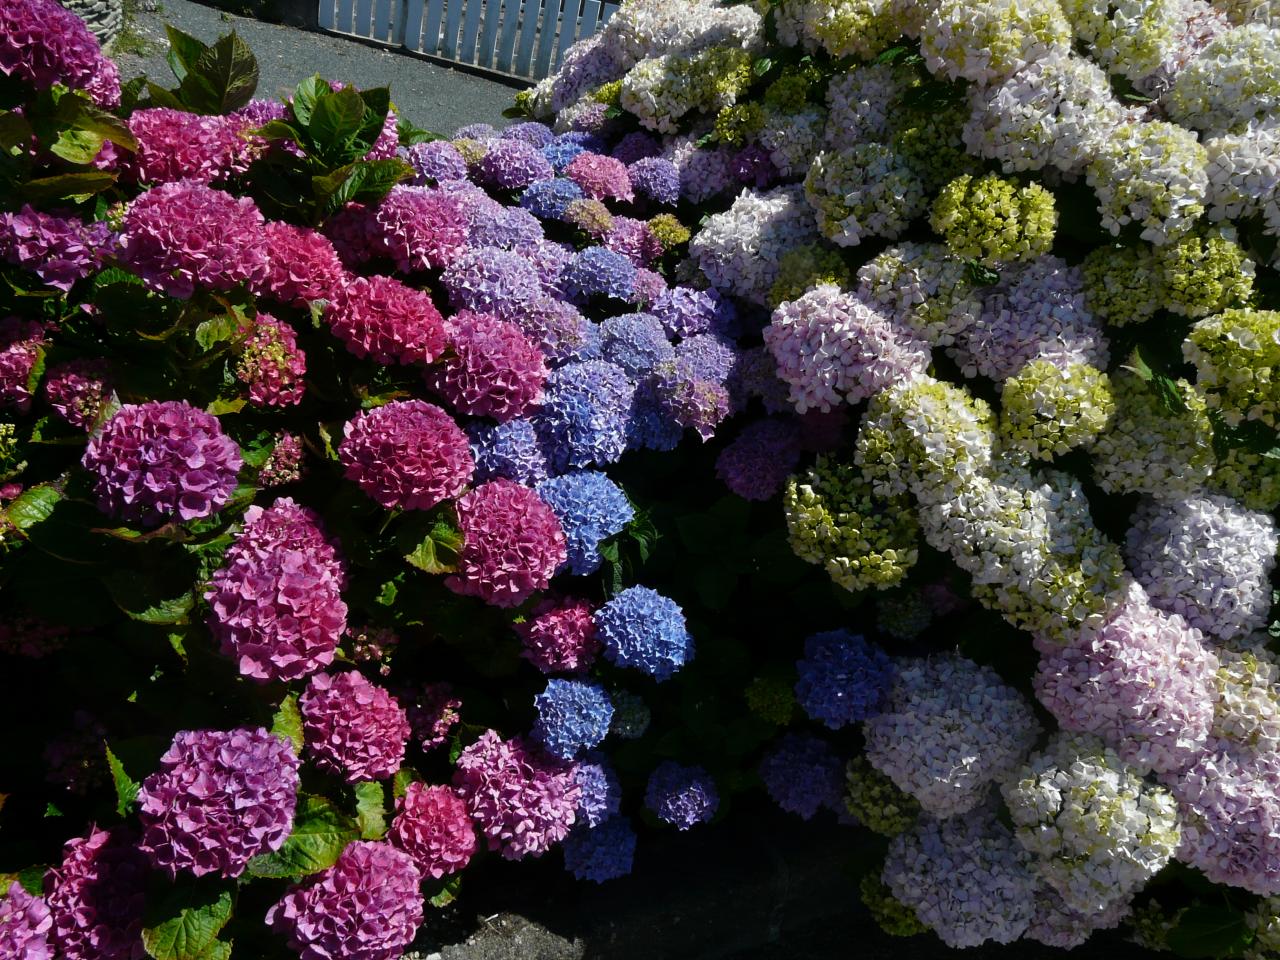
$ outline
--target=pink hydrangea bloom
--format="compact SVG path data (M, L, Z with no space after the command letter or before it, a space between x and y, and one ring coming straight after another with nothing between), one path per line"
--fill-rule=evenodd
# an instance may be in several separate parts
M643 267L637 269L632 284L632 292L630 301L638 306L644 307L655 302L669 290L668 284L661 274Z
M283 497L266 509L254 505L246 511L244 528L226 554L224 565L213 574L205 598L210 605L209 628L224 655L235 658L242 675L262 680L294 680L330 665L346 626L347 608L340 595L345 583L345 571L334 546L325 539L315 512Z
M462 701L454 695L452 686L446 682L424 683L416 695L411 692L406 696L402 695L401 699L408 703L407 712L414 738L418 740L423 751L428 751L443 744L448 735L459 722Z
M356 841L348 845L335 864L295 885L265 914L268 926L288 937L289 946L303 960L397 960L413 940L423 918L423 899L419 888L422 877L411 856L385 842Z
M244 282L252 288L260 287L267 270L263 217L250 198L237 198L198 182L181 181L159 185L136 198L127 209L121 234L119 256L121 264L138 274L150 287L183 300L191 296L197 285L216 291L229 290Z
M223 433L217 418L180 400L122 406L90 440L81 463L94 477L94 491L101 511L125 520L153 524L176 518L184 521L206 517L217 511L231 498L243 462L237 444Z
M284 485L301 479L305 453L301 441L297 435L286 432L279 435L266 461L259 472L258 481L261 487L268 488Z
M439 190L425 187L398 186L393 188L375 211L374 220L381 245L402 272L408 272L441 268L448 265L467 244L469 224L461 203L451 196Z
M128 125L138 144L137 152L129 156L126 166L130 175L142 183L157 184L187 180L204 183L221 181L247 170L251 158L251 144L240 136L241 121L229 116L207 115L162 107L137 110L129 117Z
M597 635L591 605L584 600L569 598L546 598L534 608L528 620L514 627L523 642L524 648L522 655L544 673L579 672L589 668L601 651L602 645Z
M452 787L412 782L397 803L396 814L388 834L388 841L412 856L424 876L437 880L461 870L467 865L477 848L475 827L459 794Z
M380 233L375 218L375 211L359 203L351 202L329 218L322 226L323 233L331 242L344 263L354 266L367 262L381 251Z
M253 291L260 296L269 296L282 303L303 308L312 300L332 298L346 281L346 271L332 243L323 235L313 230L271 220L264 228L264 238L267 257L267 267L261 283Z
M0 321L0 409L11 409L23 414L29 410L32 402L31 380L38 360L44 350L46 329L40 322L11 316Z
M53 918L53 944L59 960L145 960L141 937L148 865L147 857L138 849L134 835L126 827L116 827L109 831L91 827L88 836L69 840L64 847L62 863L48 872L45 878L45 898Z
M104 359L77 360L55 366L47 371L43 386L46 400L57 414L71 425L87 431L94 426L112 392L108 380L108 365Z
M629 217L615 216L604 238L604 243L608 248L626 256L638 267L645 267L657 260L663 253L662 244L655 236L647 223Z
M634 197L630 176L625 164L614 158L588 152L577 155L565 168L564 175L578 184L588 197L599 200L612 199L631 201Z
M0 955L11 960L52 960L49 942L49 935L52 928L52 918L48 907L42 898L29 895L17 881L13 881L0 902Z
M259 407L297 405L305 394L306 361L304 352L298 347L296 334L291 326L265 314L259 314L250 333L244 342L236 373L237 378L248 386L249 401Z
M452 349L441 367L428 372L427 383L459 412L476 416L488 416L503 422L522 416L540 402L548 371L542 351L516 324L484 314L462 311L451 319L448 329Z
M566 539L561 524L553 510L531 489L505 479L495 479L479 486L457 501L457 514L464 541L458 557L458 573L446 579L446 586L458 593L481 597L486 603L501 607L517 606L537 591L545 589L556 571L567 559Z
M428 295L385 276L357 278L336 290L324 315L333 333L345 342L349 351L359 357L370 357L380 363L428 364L438 357L445 347L445 330L442 318Z
M717 477L735 494L747 500L762 501L770 499L778 492L799 463L801 451L797 425L779 418L767 418L749 424L736 439L722 450L716 462Z
M240 875L253 857L280 849L292 828L299 781L299 762L288 741L261 728L226 731L182 731L176 734L168 751L160 758L160 769L145 779L138 794L139 816L144 829L140 847L171 879L183 870L197 876L212 874L231 879Z
M7 0L0 8L0 74L19 80L39 90L47 89L56 84L86 91L99 106L110 108L118 104L120 97L119 75L114 64L102 54L99 44L82 19L51 0Z
M407 716L394 697L384 689L373 684L357 671L348 671L334 675L321 673L312 676L300 700L305 741L310 754L321 768L343 777L349 783L382 779L395 775L402 763L410 732Z
M343 441L338 451L346 476L383 507L419 510L429 509L443 500L457 496L471 479L474 465L467 436L443 409L420 400L393 402L359 414L345 425Z
M490 850L500 851L503 858L515 860L528 856L540 856L566 837L576 818L581 789L576 780L577 764L559 761L522 739L502 740L496 731L488 730L474 743L464 749L458 760L453 782L465 800L469 812L487 841Z

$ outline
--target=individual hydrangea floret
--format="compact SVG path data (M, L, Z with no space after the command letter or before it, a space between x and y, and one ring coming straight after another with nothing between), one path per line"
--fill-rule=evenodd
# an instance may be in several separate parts
M645 806L660 819L684 831L698 824L709 821L715 814L719 806L719 795L713 779L702 766L687 766L668 759L654 769L648 780L645 796Z
M123 520L153 525L169 520L185 521L207 517L219 510L231 498L242 462L238 445L223 433L217 418L181 400L122 406L90 440L81 463L94 479L94 491L100 510Z
M872 766L865 756L855 756L848 764L845 771L845 786L844 803L847 810L860 823L882 836L893 837L911 828L919 818L920 804L912 797L898 788L890 778Z
M299 782L299 761L287 740L262 729L247 728L228 731L180 731L160 760L160 769L143 780L137 797L143 832L139 848L148 854L153 864L173 878L180 872L231 878L240 876L251 858L280 849L291 830Z
M1274 428L1280 421L1280 375L1276 375L1275 368L1280 365L1280 311L1244 308L1228 310L1200 321L1193 327L1183 346L1184 357L1196 367L1198 387L1210 405L1217 410L1228 425L1235 426L1246 420L1256 420Z
M137 839L127 827L119 826L108 831L91 827L87 836L73 838L64 845L61 864L48 870L45 879L45 899L53 919L51 941L55 956L72 960L138 960L142 955L140 948L149 868L148 857L137 847Z
M396 803L396 813L387 835L389 842L412 857L423 877L438 880L464 869L478 848L476 832L463 800L452 787L441 785L430 785L416 781L409 784Z
M809 820L822 808L836 809L840 804L843 766L828 743L818 738L800 734L786 734L766 754L760 763L759 774L771 798L784 810Z
M977 259L989 264L1005 261L1030 259L1047 253L1052 244L1057 221L1053 194L1038 184L1020 187L1013 181L991 174L978 178L965 174L947 184L933 203L930 224L956 255Z
M885 705L889 693L894 684L894 666L888 656L861 636L844 630L814 634L805 640L803 658L796 662L798 678L795 684L796 700L808 716L831 729L837 729L875 717Z
M538 715L532 733L534 739L553 756L563 760L573 760L581 751L597 746L608 733L613 713L613 707L603 687L598 684L577 680L551 679L544 690L533 699Z
M344 439L337 451L346 476L383 507L416 510L428 510L441 501L458 495L471 479L474 468L466 435L443 409L419 400L393 402L359 414L344 426Z
M531 487L548 477L547 460L532 422L527 419L514 419L498 424L475 422L467 426L467 432L471 440L471 451L475 464L474 478L477 483L502 477Z
M358 277L338 288L326 306L324 317L331 331L346 344L348 350L357 357L367 357L381 364L429 364L441 355L446 345L445 324L429 295L409 287L389 276Z
M463 311L449 321L450 350L441 367L428 373L428 383L458 411L464 414L489 417L504 422L523 415L541 401L547 370L542 353L517 324L490 316Z
M334 675L320 673L312 676L299 700L306 746L318 766L345 779L349 783L389 778L399 770L410 734L410 728L405 711L391 694L370 682L358 671L347 671Z
M606 658L618 666L638 669L662 681L668 679L693 657L693 640L688 631L682 609L674 602L648 587L634 586L623 590L596 611L595 620Z
M598 569L601 561L599 547L603 541L621 532L634 517L634 511L624 492L604 474L597 471L578 471L545 480L537 485L537 493L554 511L565 531L568 553L567 570L574 575L587 575Z

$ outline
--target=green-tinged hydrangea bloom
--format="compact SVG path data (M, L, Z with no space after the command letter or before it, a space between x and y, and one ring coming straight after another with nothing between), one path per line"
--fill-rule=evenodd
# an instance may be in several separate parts
M901 640L908 640L917 637L929 626L933 618L933 609L918 590L907 590L879 598L877 602L877 627L884 633Z
M715 120L715 131L718 139L722 142L737 146L741 146L764 126L765 110L760 104L753 102L726 107L720 111Z
M592 101L612 106L619 106L621 100L622 82L620 79L603 84L588 95Z
M15 425L8 423L0 423L0 480L8 479L20 472L24 464L20 463L19 456L19 441Z
M842 257L836 252L815 244L800 246L787 251L779 261L778 277L769 292L769 305L775 308L782 303L798 299L810 289L821 284L834 284L843 288L848 286L850 279L848 269Z
M468 167L473 167L481 162L488 151L488 145L481 141L469 138L461 138L451 142L462 156Z
M754 77L751 55L741 47L716 46L703 51L688 61L687 69L690 80L695 87L698 103L704 110L718 110L733 104L750 86Z
M992 264L1002 261L1030 259L1047 253L1052 246L1057 219L1053 194L1037 183L1019 188L1016 182L992 173L977 179L966 173L944 186L933 205L930 224L956 254Z
M861 267L857 275L859 296L885 313L916 336L934 346L948 346L978 321L982 310L982 297L972 282L966 261L952 253L944 244L906 242L886 250Z
M892 146L922 182L927 192L933 193L947 183L963 175L981 171L981 162L967 154L962 137L963 128L970 115L970 106L966 101L938 110L908 110L895 127Z
M1035 459L1050 460L1091 441L1104 430L1114 409L1109 380L1106 374L1087 364L1075 362L1060 365L1046 360L1034 360L1003 384L1001 429L1004 444L1024 451Z
M829 239L842 246L853 246L872 236L895 239L926 209L927 197L923 183L895 150L883 144L867 142L839 151L823 151L814 158L804 182L805 197L816 214L819 230Z
M786 726L792 721L796 710L793 679L779 676L761 676L753 679L744 690L744 697L749 709L753 714L766 722L779 726Z
M1211 736L1235 742L1253 750L1274 751L1280 744L1280 664L1276 655L1270 652L1265 644L1269 638L1266 633L1259 633L1256 638L1245 638L1237 642L1238 650L1218 650L1219 668L1215 677L1217 703Z
M822 73L812 64L785 67L779 78L769 85L764 94L764 103L770 109L789 114L798 112L805 108L814 85L822 80Z
M1150 248L1144 244L1136 246L1109 245L1096 248L1087 255L1082 264L1085 304L1090 311L1114 326L1142 323L1150 319L1160 307L1159 287L1153 255Z
M1161 101L1170 117L1179 124L1209 133L1241 133L1252 124L1275 117L1280 110L1280 43L1273 29L1262 23L1253 23L1223 32L1205 47L1176 77L1172 89Z
M896 899L877 874L872 873L864 876L859 884L860 898L879 927L888 935L898 937L910 937L928 932L929 928L919 920L913 909Z
M1234 498L1249 509L1270 513L1280 507L1280 460L1240 447L1233 447L1220 457L1210 480L1210 489Z
M691 238L691 231L685 226L673 215L664 213L654 216L648 223L651 232L661 245L665 251L670 251L688 242Z
M851 56L868 59L878 54L898 38L902 31L901 25L893 15L893 8L898 5L886 0L819 0L818 6L824 8L811 25L812 35L833 58L840 59Z
M533 116L535 92L535 88L527 88L517 92L514 98L515 105L524 112L527 116Z
M1072 30L1056 0L939 0L932 3L904 4L905 7L918 7L924 15L921 31L921 48L930 71L955 79L962 78L987 86L1002 82L1029 64L1069 50Z
M1139 80L1157 71L1175 50L1186 22L1185 4L1179 0L1113 0L1101 3L1096 0L1060 0L1062 7L1078 38L1088 44L1095 58L1113 73Z
M593 237L603 237L612 228L614 221L613 216L604 203L598 199L585 197L570 202L565 210L564 217L565 221Z
M893 837L911 828L922 810L915 798L903 791L885 774L878 770L863 756L859 755L849 761L846 770L845 807L863 825L882 836Z
M857 468L821 457L805 475L790 477L783 499L791 546L796 555L807 562L823 565L835 583L850 591L872 588L883 589L899 584L918 559L918 526L908 503L902 498L881 499L872 493L870 486Z
M1220 411L1224 421L1233 427L1245 419L1259 421L1276 428L1280 411L1280 381L1276 369L1280 364L1280 311L1245 309L1228 310L1200 321L1193 327L1183 346L1183 355L1197 370L1197 385L1205 394L1209 403Z
M1252 293L1255 269L1254 263L1234 241L1234 231L1215 230L1206 233L1192 232L1154 250L1154 265L1158 276L1164 307L1173 313L1190 317L1202 317L1246 303Z

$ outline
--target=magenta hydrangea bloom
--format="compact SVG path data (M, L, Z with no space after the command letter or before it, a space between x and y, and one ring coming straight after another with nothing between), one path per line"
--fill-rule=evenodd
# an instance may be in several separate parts
M23 414L29 410L32 402L32 381L37 363L44 349L46 329L41 323L12 316L0 320L0 409L11 409Z
M538 181L553 179L555 172L550 162L541 151L540 147L522 140L507 139L491 141L485 154L479 163L478 174L479 180L488 186L503 190L521 190Z
M411 856L386 842L355 841L347 846L335 864L293 886L265 915L268 926L288 937L289 946L303 960L397 960L413 940L423 918L423 899L419 889L422 876Z
M88 836L70 840L64 846L62 863L45 875L45 899L53 918L52 942L59 960L145 960L141 937L149 859L137 848L135 835L125 827L116 827L109 831L91 827Z
M260 407L297 405L305 394L304 378L306 371L305 353L298 347L296 333L290 325L265 314L259 314L250 333L242 345L242 352L236 368L236 377L248 387L249 402Z
M458 573L445 581L447 587L460 594L477 596L492 605L502 607L517 606L536 592L544 589L567 556L566 540L561 524L553 510L532 489L505 479L497 479L483 483L457 501L457 517L464 538L458 559Z
M713 436L718 425L730 414L730 399L728 390L722 382L702 376L688 359L680 358L658 365L653 378L654 394L661 412L679 427L693 429L704 442Z
M332 675L322 673L312 676L300 700L306 746L319 767L344 777L348 783L383 779L394 775L402 764L410 730L406 713L393 696L354 670Z
M634 200L634 195L630 175L625 164L614 158L588 152L577 155L565 168L564 175L578 184L588 197L599 200L614 199L629 201Z
M420 400L393 402L359 414L345 425L343 441L338 451L346 476L383 507L426 511L443 500L457 496L472 478L474 464L466 434L443 409Z
M663 247L646 222L627 217L615 216L604 238L604 245L608 248L624 255L638 267L645 267L657 260L663 253Z
M94 477L94 490L100 510L113 516L150 525L176 518L185 521L210 516L231 498L243 461L236 443L223 434L217 418L181 400L122 406L90 440L81 463Z
M440 190L424 187L396 186L383 200L373 216L381 246L403 272L441 268L450 263L467 244L469 225L462 203Z
M448 330L452 349L441 367L428 372L427 383L459 412L476 416L487 416L503 422L519 417L541 402L543 389L548 372L542 351L516 324L487 315L463 311L451 319Z
M53 924L51 914L43 899L27 893L17 881L12 881L4 898L0 898L0 955L10 960L54 960L48 940Z
M426 364L435 360L445 348L445 329L443 320L428 294L408 287L389 276L357 277L336 290L325 312L325 318L333 333L345 343L349 351L359 357L369 357L380 363Z
M59 416L71 425L87 431L95 424L112 392L108 379L108 365L104 359L75 360L50 368L46 373L43 386L46 401Z
M85 91L99 106L110 108L118 105L120 97L119 75L114 63L103 55L98 42L82 19L51 0L7 0L0 8L0 73L23 82L41 91L57 84Z
M516 860L529 856L540 856L565 838L576 819L581 790L576 781L576 764L556 760L522 739L502 740L494 730L488 730L474 743L464 749L458 760L454 781L491 850L499 851L505 859Z
M329 218L322 226L322 232L331 242L343 262L348 265L359 265L373 258L381 249L380 233L375 220L375 211L362 204L351 202Z
M258 480L260 486L265 489L283 485L297 481L302 478L305 453L300 438L294 434L286 432L279 435L266 461L259 471Z
M325 539L315 512L283 497L266 509L254 505L246 511L244 528L227 551L223 565L213 574L205 598L210 605L209 629L221 647L222 654L234 658L242 675L261 680L294 680L330 665L346 627L347 607L340 597L346 574L334 546Z
M264 239L267 256L267 267L261 283L253 289L256 294L268 296L284 304L305 308L310 301L333 298L345 283L347 273L332 242L314 230L271 220L264 227Z
M251 143L239 135L243 123L232 116L207 115L162 107L136 110L128 119L128 127L138 143L138 151L130 156L125 165L129 174L141 183L158 184L187 180L209 184L246 171L251 160Z
M114 246L114 234L109 224L102 221L85 223L74 217L59 217L37 211L25 204L18 213L0 213L0 257L33 273L44 283L67 292L74 283L99 268Z
M138 793L139 815L144 830L139 848L149 856L153 864L172 878L184 870L198 876L213 874L228 878L239 877L252 857L279 849L291 831L299 783L299 762L287 740L262 729L245 728L228 731L180 731L160 761L160 769L144 780Z
M468 250L455 259L443 274L442 282L455 308L494 315L500 319L517 322L526 304L544 294L543 285L534 266L518 254L493 247L479 247Z
M460 871L468 864L478 845L476 832L465 803L455 789L448 786L412 782L396 805L396 814L388 834L388 841L412 856L424 877L437 880Z
M198 182L181 181L159 185L136 198L129 206L124 218L118 256L121 264L139 275L148 285L161 292L182 299L190 298L197 285L216 291L229 290L244 282L252 288L260 286L268 270L263 217L250 198L237 198Z
M730 491L746 500L761 501L770 499L778 492L799 463L801 451L797 425L775 417L751 422L720 454L716 463L716 475Z
M564 672L575 673L588 669L602 650L602 645L597 635L591 607L587 601L573 598L546 598L536 606L526 621L514 626L524 645L522 655L545 674Z

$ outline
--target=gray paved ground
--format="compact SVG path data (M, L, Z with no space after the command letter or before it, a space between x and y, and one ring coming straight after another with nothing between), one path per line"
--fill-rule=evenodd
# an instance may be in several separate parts
M420 59L341 38L235 16L188 0L160 0L158 11L136 13L135 30L151 42L152 49L146 57L123 53L115 55L125 79L143 73L167 86L173 77L164 59L166 47L164 26L167 22L209 43L232 28L250 44L259 60L261 76L257 95L276 97L293 89L299 81L317 72L329 79L353 82L360 87L390 85L392 98L403 115L418 126L446 134L467 123L487 122L502 126L501 111L510 105L517 88Z

